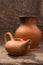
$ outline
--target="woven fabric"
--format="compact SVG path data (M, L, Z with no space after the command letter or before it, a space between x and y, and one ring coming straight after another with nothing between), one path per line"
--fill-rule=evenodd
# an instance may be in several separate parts
M4 36L5 32L9 31L13 33L14 33L17 28L19 25L20 21L19 17L25 17L36 16L38 18L38 22L36 22L40 25L39 26L42 30L43 32L43 0L0 0L0 40L1 42ZM41 24L41 28L40 26Z

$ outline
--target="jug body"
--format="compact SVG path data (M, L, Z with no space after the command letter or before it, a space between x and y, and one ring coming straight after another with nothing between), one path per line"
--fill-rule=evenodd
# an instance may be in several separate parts
M18 38L21 38L25 40L30 39L32 40L32 44L30 46L30 50L34 50L37 49L38 46L41 39L41 32L37 25L36 24L37 21L35 17L26 17L25 20L26 21L21 23L21 24L16 31L14 36ZM28 48L28 50L29 50L29 49Z

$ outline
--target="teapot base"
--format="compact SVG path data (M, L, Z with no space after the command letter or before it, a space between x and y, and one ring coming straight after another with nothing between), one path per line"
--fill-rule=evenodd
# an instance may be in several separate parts
M23 56L27 54L26 53L24 54L14 54L8 53L9 56L17 56L15 57L19 56Z

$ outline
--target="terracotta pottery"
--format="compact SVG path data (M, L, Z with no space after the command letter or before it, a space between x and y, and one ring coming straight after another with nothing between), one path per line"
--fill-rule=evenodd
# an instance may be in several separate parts
M28 46L29 45L31 44L31 40L29 39L26 41L22 40L24 39L18 38L13 38L12 34L9 32L8 32L4 35L5 47L5 48L10 55L22 55L26 54ZM12 40L7 41L6 36L9 35L11 39Z
M21 24L17 29L14 36L18 38L21 38L25 40L30 39L32 40L32 44L30 45L30 49L27 50L36 50L38 46L41 39L41 32L37 25L36 24L37 20L36 17L21 17L21 21L22 19Z

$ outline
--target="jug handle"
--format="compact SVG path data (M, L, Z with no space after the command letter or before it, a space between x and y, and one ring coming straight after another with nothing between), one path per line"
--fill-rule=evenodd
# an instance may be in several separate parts
M21 38L14 38L14 40L23 41L25 41Z
M14 39L11 33L10 32L6 32L8 33L5 33L4 38L5 44L7 41L7 40L6 36L9 35L11 40L15 40Z

